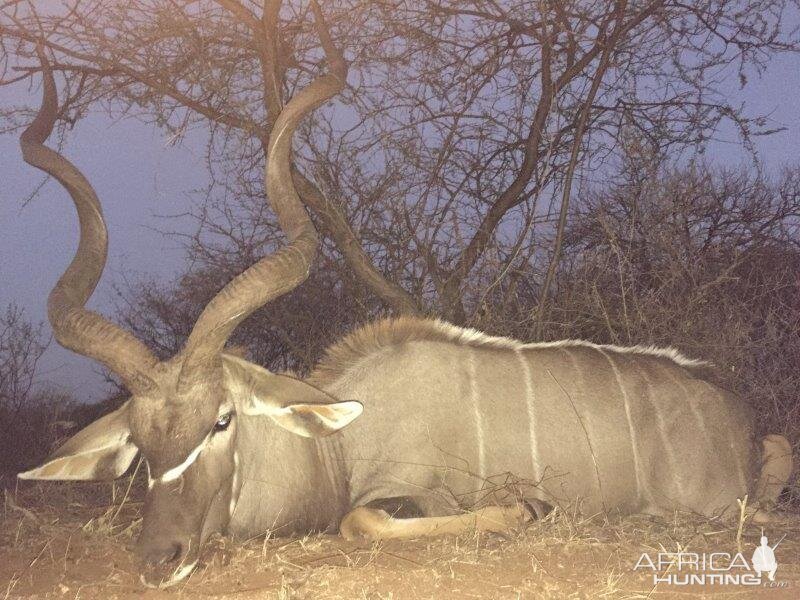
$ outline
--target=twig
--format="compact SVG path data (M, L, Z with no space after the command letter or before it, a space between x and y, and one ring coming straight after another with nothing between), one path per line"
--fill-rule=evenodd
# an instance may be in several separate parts
M746 516L746 510L748 499L747 493L742 500L737 498L737 503L739 507L740 512L738 521L737 534L736 536L737 550L740 554L742 551L742 534Z
M109 530L111 530L113 526L115 520L125 503L128 497L134 481L142 463L144 459L140 456L136 466L133 473L130 478L130 480L119 506L116 511L113 515L108 524Z

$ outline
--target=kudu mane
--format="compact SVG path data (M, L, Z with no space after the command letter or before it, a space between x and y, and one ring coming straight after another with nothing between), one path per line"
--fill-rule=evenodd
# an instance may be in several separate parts
M602 345L583 340L569 339L550 342L526 343L512 338L488 335L475 329L458 327L445 321L406 316L381 319L359 327L328 348L308 379L309 383L321 387L331 384L361 360L383 349L417 341L428 341L475 347L481 347L510 350L533 350L541 348L578 347L595 348L606 352L646 356L668 360L681 367L693 369L709 366L705 361L688 358L674 348L638 345L632 346Z

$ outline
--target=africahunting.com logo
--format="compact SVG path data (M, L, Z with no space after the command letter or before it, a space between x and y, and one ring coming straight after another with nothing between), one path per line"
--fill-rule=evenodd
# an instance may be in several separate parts
M642 553L634 567L634 571L652 571L653 585L698 586L731 585L777 587L787 587L789 582L776 581L775 576L779 566L774 552L786 536L770 547L768 538L762 533L760 543L753 552L750 561L740 552L735 553L723 552L700 553L683 551L677 552L663 552L655 554Z

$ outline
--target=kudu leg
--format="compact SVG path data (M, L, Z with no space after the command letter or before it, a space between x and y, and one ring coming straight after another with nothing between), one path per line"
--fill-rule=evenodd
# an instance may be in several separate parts
M528 510L522 503L509 506L489 506L470 512L449 516L412 518L397 518L390 516L385 510L361 506L352 510L344 517L339 527L341 535L347 540L367 540L406 539L435 536L473 531L507 532L520 527L533 518Z
M763 438L762 467L755 493L756 505L756 511L753 515L753 521L757 523L765 523L784 517L781 513L773 510L781 493L787 484L792 472L793 462L791 445L786 438L780 435L770 434Z
M780 494L787 484L792 471L793 462L791 445L785 437L778 435L773 434L765 436L762 442L763 447L762 460L762 469L756 489L756 497L759 503L773 506L777 501Z

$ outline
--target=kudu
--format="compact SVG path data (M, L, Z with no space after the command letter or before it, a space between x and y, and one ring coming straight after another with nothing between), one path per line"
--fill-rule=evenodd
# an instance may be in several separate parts
M149 482L137 550L143 562L142 580L149 585L170 585L186 577L196 565L202 544L216 531L246 538L269 530L283 534L337 529L346 537L372 539L458 532L470 527L499 531L520 524L547 505L614 514L684 510L710 515L730 512L737 499L751 492L761 501L775 501L791 470L790 446L782 436L767 436L759 447L753 435L753 415L743 402L700 377L697 363L671 350L597 345L581 341L530 344L486 335L439 321L407 318L384 320L358 329L333 346L307 380L272 373L223 349L234 328L256 309L304 281L317 247L316 233L293 186L291 168L292 133L303 117L344 87L344 61L330 60L334 72L318 78L286 105L275 124L267 152L265 189L289 243L233 279L204 309L180 354L162 363L136 338L85 307L106 261L106 231L98 199L89 183L70 162L44 145L58 114L54 79L43 55L44 97L40 112L20 138L25 161L55 177L70 192L80 220L80 243L74 259L49 295L48 314L59 343L104 364L121 378L133 396L123 406L80 431L37 468L18 475L24 479L103 479L123 476L139 452L146 460Z

